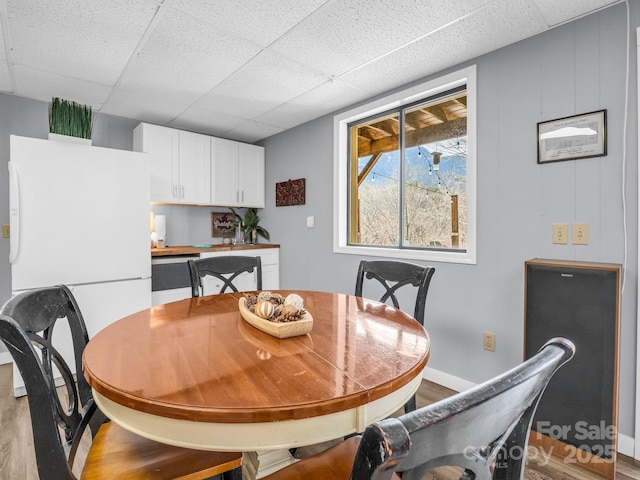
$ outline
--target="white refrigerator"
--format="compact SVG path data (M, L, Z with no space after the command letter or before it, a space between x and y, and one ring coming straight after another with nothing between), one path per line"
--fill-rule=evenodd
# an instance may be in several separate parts
M149 217L150 183L149 162L147 154L58 141L12 136L10 140L10 257L13 294L39 287L63 284L69 286L81 309L90 338L103 328L120 318L151 306L151 267ZM71 341L64 323L54 333L63 344L62 353L70 366L74 366ZM14 365L14 392L16 396L24 394L24 384Z

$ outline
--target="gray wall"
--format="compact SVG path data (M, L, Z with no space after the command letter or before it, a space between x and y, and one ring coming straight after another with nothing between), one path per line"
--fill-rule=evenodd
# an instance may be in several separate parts
M626 7L622 4L474 60L478 70L478 265L461 265L433 262L437 270L431 284L425 323L433 342L429 367L468 381L479 382L523 360L524 261L533 257L626 263L622 310L620 408L620 433L634 435L637 265L637 132L635 38L636 17L632 16L629 112L626 170L626 187L628 255L625 260L622 195L626 43ZM281 288L317 289L353 293L359 257L332 252L333 218L333 118L329 115L265 140L267 163L267 206L262 215L275 243L281 243ZM542 165L536 163L536 122L607 108L608 156ZM275 208L274 183L294 178L306 178L307 197L305 206ZM551 245L551 225L558 222L590 224L589 246ZM482 331L497 333L496 353L482 350ZM315 215L316 229L307 229L305 218ZM631 15L638 14L638 2L633 2Z

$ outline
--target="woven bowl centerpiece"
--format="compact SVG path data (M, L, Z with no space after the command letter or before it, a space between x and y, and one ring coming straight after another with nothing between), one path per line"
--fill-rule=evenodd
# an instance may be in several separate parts
M310 313L305 310L303 300L298 294L291 294L286 297L276 293L265 291L249 295L239 300L239 310L245 321L262 331L277 338L285 338L307 334L313 328L313 318Z

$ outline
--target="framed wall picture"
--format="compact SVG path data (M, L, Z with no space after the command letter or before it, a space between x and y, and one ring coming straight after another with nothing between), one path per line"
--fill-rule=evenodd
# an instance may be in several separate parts
M607 155L606 120L606 110L601 110L580 115L561 118L549 121L537 123L538 137L538 157L537 161L539 164L585 158L603 156Z
M236 219L234 213L223 213L211 212L211 237L232 237L235 233L235 229L233 225Z

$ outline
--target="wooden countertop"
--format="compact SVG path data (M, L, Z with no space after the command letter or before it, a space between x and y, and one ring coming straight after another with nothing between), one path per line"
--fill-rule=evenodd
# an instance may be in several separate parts
M151 248L151 257L178 255L191 255L205 252L220 251L237 251L253 249L280 248L279 244L254 244L232 245L215 244L208 247L182 246L173 246L162 248Z

